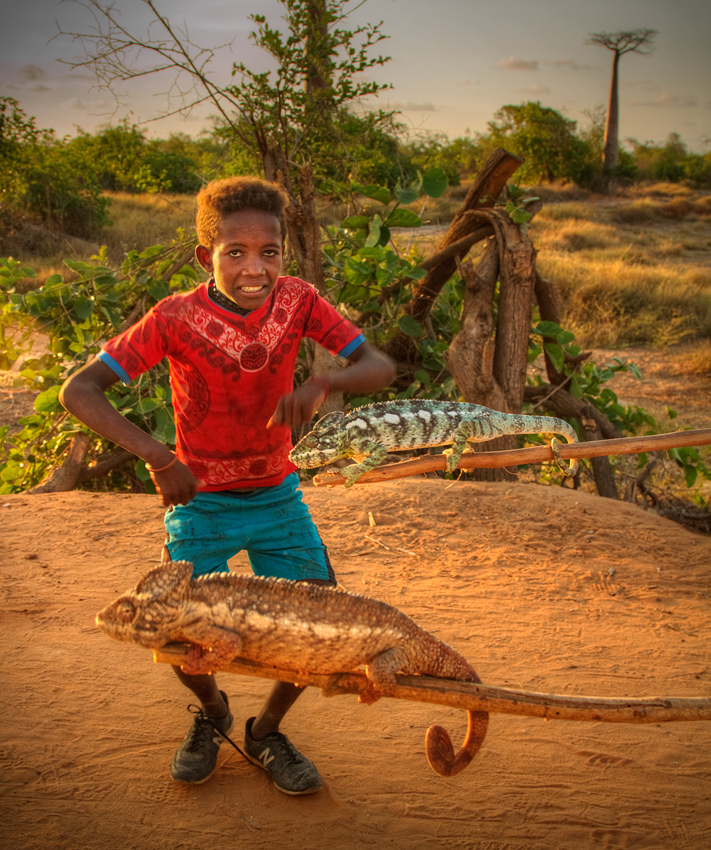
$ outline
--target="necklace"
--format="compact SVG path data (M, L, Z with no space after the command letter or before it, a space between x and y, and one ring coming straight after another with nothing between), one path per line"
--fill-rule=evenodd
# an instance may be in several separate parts
M252 310L243 309L218 289L213 278L208 285L208 296L218 305L232 312L245 317Z

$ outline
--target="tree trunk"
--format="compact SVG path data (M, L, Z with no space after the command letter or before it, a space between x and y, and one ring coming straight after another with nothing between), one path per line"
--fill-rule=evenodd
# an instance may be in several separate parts
M492 207L510 177L525 160L498 148L489 158L480 171L476 181L469 191L461 208L451 223L440 245L441 250L471 234L477 227L487 224L477 212ZM446 259L433 268L423 280L413 288L413 296L406 309L408 314L422 324L426 321L441 290L457 269L457 259L463 257L467 250L462 249L462 253ZM387 353L401 363L413 364L417 358L416 347L411 337L399 331L386 346Z
M621 436L620 432L592 405L575 399L567 390L560 389L544 402L558 414L576 418L580 421L585 441L593 441L604 437L611 438ZM535 292L542 320L561 324L561 309L557 294L551 282L537 274ZM590 459L598 495L610 498L618 498L613 469L607 456ZM545 354L546 368L551 387L562 387L566 377L556 369L549 357ZM560 406L565 401L568 405L568 414L560 414ZM544 392L543 398L548 394Z
M605 131L603 161L603 172L609 176L617 166L618 158L619 116L618 71L620 55L618 51L613 51L613 61L607 113Z
M79 485L90 480L104 477L114 470L119 468L129 462L138 460L137 456L127 450L118 448L105 453L96 458L96 462L90 466L83 466L80 472L77 483Z
M464 270L467 286L460 323L460 330L447 352L447 364L466 400L509 413L521 412L528 360L530 318L535 282L535 250L532 243L511 220L507 213L497 208L481 211L494 227L496 238L487 245L475 273L470 263ZM507 436L485 443L478 451L510 450L516 447L516 436ZM478 469L475 474L478 480L503 480L513 475L502 469ZM497 277L501 277L495 340L491 337L494 330L493 303Z
M506 212L491 211L497 232L500 259L501 275L493 374L494 378L503 390L507 406L505 412L517 413L521 410L526 379L532 303L535 283L535 261L536 251L530 239L522 235L518 226L512 223Z
M80 432L73 438L68 451L61 465L52 469L48 477L40 484L26 491L29 494L39 494L71 491L75 489L79 479L84 459L88 451L91 440L90 436Z
M462 308L459 331L454 337L445 355L447 365L454 378L465 401L479 404L496 409L501 409L505 402L502 390L493 377L494 337L495 322L493 309L495 289L499 274L499 255L497 243L492 239L488 243L477 265L469 261L462 266L466 287Z

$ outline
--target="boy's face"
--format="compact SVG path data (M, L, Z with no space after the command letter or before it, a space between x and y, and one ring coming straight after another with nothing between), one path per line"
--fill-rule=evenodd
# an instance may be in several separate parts
M261 307L273 290L281 270L283 247L281 229L278 219L272 214L261 210L243 210L224 216L211 251L200 245L196 250L196 256L202 267L213 275L218 289L243 309L250 311Z

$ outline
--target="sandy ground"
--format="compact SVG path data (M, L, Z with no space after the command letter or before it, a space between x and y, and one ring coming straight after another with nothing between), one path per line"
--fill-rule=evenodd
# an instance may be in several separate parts
M366 708L351 695L328 698L309 688L285 720L284 731L317 763L326 783L321 793L292 799L275 790L264 773L223 744L214 777L199 787L178 786L168 776L170 761L192 718L185 710L191 699L167 665L155 664L149 651L109 640L94 625L94 614L157 562L162 536L162 508L154 496L77 493L1 497L3 582L0 609L3 697L0 709L2 728L0 847L16 850L159 850L223 848L507 848L678 848L700 850L711 847L711 722L629 725L493 716L486 741L472 765L452 780L437 777L426 763L423 744L426 727L442 722L459 745L466 725L463 711L388 699ZM344 588L378 597L401 609L471 660L485 683L550 693L608 696L711 696L711 541L633 506L561 489L521 484L481 484L412 479L345 490L304 489ZM267 681L224 674L220 684L230 695L238 744L244 720L255 713L270 686Z

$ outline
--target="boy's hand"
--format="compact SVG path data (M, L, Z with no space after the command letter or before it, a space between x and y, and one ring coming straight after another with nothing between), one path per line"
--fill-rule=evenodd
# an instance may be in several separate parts
M178 460L169 468L162 472L150 472L151 478L165 507L179 504L186 505L196 494L199 483L187 466Z
M268 427L275 425L287 425L291 427L298 427L310 421L316 411L323 402L327 396L326 390L314 382L306 382L291 393L280 398L275 411L269 422Z

